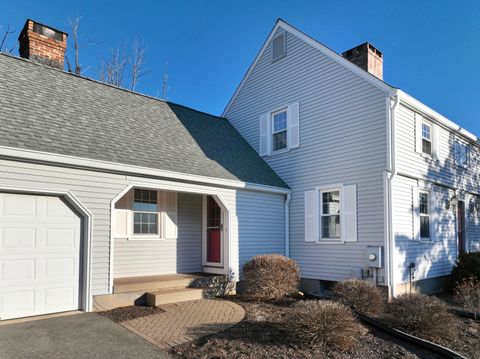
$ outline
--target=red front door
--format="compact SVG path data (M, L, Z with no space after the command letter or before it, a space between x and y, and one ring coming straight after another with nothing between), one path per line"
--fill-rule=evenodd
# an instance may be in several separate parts
M216 263L220 264L222 261L222 245L221 241L222 237L222 213L221 209L212 196L207 196L207 228L206 259L208 263Z

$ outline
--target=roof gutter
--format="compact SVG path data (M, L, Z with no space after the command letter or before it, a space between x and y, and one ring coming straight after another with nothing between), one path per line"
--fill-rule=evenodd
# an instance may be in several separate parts
M46 152L2 146L0 146L0 158L12 160L50 165L57 165L63 167L82 169L95 170L101 172L127 174L140 175L177 180L183 182L193 182L201 184L209 185L269 193L284 194L288 194L292 191L287 188L278 187L234 180L217 178L157 169L139 166L86 158Z

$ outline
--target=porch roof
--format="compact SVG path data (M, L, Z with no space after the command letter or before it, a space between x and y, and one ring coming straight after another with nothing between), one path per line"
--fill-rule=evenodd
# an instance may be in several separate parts
M96 81L64 72L9 55L0 54L0 125L2 131L0 146L4 146L145 167L155 169L285 188L286 184L265 162L226 119L201 112L179 105L100 83Z

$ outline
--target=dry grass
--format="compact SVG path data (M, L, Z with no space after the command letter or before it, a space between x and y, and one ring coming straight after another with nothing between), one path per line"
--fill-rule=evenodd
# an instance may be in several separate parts
M353 315L350 309L339 303L328 301L307 301L299 303L290 311L285 320L285 326L292 343L305 345L310 348L320 348L326 351L332 351L345 352L350 350L355 347L358 338L360 334L360 326Z
M243 269L245 277L245 294L252 299L264 301L276 301L281 300L298 292L299 282L299 269L297 263L293 260L280 255L272 254L268 255L262 255L253 257L250 261L246 263Z
M381 289L371 283L356 279L348 280L336 283L333 288L333 299L345 305L362 314L375 317L380 315L383 313L385 302L385 298Z
M392 300L386 307L386 313L385 318L388 325L426 339L435 341L455 338L457 334L456 325L456 318L448 310L448 306L442 301L437 298L419 294L404 294Z

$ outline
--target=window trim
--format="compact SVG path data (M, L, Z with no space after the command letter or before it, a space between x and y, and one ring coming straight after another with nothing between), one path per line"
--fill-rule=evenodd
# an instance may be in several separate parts
M420 153L424 156L426 156L430 158L433 158L435 142L434 144L434 128L433 123L429 122L422 118L421 124L420 129L421 127L421 149ZM424 124L430 128L430 139L428 139L424 138L423 133L423 128ZM430 149L430 154L424 152L423 149L423 141L425 140L430 142L430 143L431 151Z
M161 201L162 196L160 190L151 189L137 188L133 188L132 194L131 203L129 214L131 218L130 217L128 221L130 226L128 240L165 240L162 237L163 222L162 218ZM135 213L157 214L157 233L148 233L142 234L138 233L134 233L134 221ZM144 190L157 193L156 199L157 211L134 211L135 197L135 190Z
M289 143L288 139L289 127L289 115L288 106L281 106L283 107L277 109L270 112L270 139L271 149L270 153L271 155L285 152L289 151ZM280 131L275 131L274 128L274 116L284 112L285 112L286 116L285 129ZM285 131L286 137L286 146L283 148L276 150L274 150L274 135L281 132Z
M328 186L316 188L318 192L318 204L319 208L318 229L318 241L323 243L328 242L335 242L333 243L343 242L342 220L344 222L342 209L343 203L343 185L337 185L333 186ZM340 237L323 237L323 233L322 222L323 217L328 217L331 216L339 216L340 224ZM336 192L337 190L339 193L339 213L335 215L323 213L323 193Z
M282 30L284 31L281 31L274 36L272 37L271 44L271 62L274 63L286 57L287 51L286 44L287 46L286 37L286 31ZM284 50L282 55L276 58L274 58L274 40L281 36L283 36L283 40Z
M419 224L418 231L419 240L422 241L427 242L431 242L432 240L432 191L427 189L423 189L421 187L418 191L418 212L419 216L418 221ZM422 237L421 234L421 217L428 217L429 219L429 237ZM427 194L427 196L428 214L422 214L420 208L420 198L421 194Z

